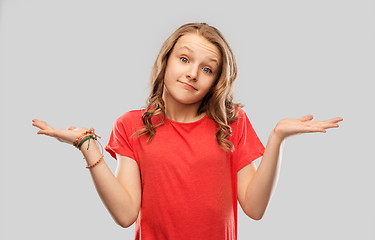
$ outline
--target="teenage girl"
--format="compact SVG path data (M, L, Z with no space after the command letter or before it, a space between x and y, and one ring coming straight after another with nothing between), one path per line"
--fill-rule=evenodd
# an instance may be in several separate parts
M42 120L34 119L32 125L40 129L37 133L53 137L62 142L73 144L81 150L86 160L96 188L101 199L116 223L126 229L136 221L135 239L195 239L232 240L237 239L237 199L245 214L254 220L260 220L264 214L278 180L282 151L285 138L299 133L325 132L329 128L337 128L343 119L339 117L323 121L312 121L313 116L309 115L296 119L289 118L279 121L270 134L266 147L261 143L241 105L233 102L233 87L237 74L237 66L232 50L220 32L215 28L204 23L190 23L180 27L165 41L156 60L151 73L151 92L145 109L129 111L117 119L110 136L109 142L105 148L118 162L115 176L109 169L95 141L97 134L84 128L69 127L67 130L55 129ZM258 169L253 161L262 156Z

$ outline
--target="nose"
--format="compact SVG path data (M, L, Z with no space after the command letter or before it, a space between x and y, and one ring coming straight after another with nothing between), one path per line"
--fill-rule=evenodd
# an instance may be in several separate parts
M199 67L197 66L191 66L191 68L189 68L188 73L187 72L186 76L188 79L193 80L195 81L197 77L198 73L198 71Z

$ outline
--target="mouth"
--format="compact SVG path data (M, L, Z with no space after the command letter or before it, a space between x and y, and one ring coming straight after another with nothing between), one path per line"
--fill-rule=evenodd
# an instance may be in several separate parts
M185 82L179 81L177 81L184 85L192 89L193 90L197 91L197 89L191 85Z

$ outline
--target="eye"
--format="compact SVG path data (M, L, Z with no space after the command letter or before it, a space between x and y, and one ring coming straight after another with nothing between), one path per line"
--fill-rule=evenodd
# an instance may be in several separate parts
M180 57L181 61L185 63L188 63L188 59L185 57Z
M203 67L203 71L207 73L212 73L212 70L209 68L205 67L204 69Z

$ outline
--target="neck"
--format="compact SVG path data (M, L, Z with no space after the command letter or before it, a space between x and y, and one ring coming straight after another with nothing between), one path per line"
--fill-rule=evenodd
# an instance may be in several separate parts
M196 103L188 104L184 104L179 102L175 100L171 97L164 91L163 98L165 105L165 111L166 117L174 121L179 122L187 123L196 121L204 117L207 114L203 113L198 115L197 113L200 105L201 101Z

